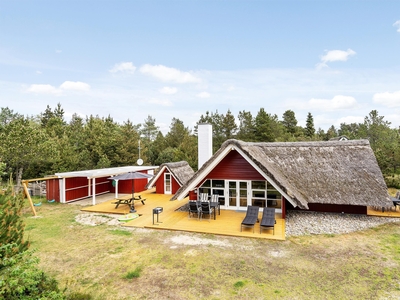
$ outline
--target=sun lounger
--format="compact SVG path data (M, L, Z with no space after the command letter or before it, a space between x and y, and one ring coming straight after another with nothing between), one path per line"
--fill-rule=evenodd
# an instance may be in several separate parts
M263 213L262 218L260 224L260 235L263 228L264 229L268 229L272 228L273 230L273 236L274 234L274 227L276 223L275 216L275 208L270 208L267 207L263 208Z
M255 224L258 220L259 207L257 206L248 206L247 210L246 215L241 224L241 232L243 227L253 228L253 234L254 232L254 226Z

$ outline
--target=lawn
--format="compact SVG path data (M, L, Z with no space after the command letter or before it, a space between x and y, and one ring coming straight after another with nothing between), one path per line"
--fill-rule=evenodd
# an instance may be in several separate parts
M90 295L92 299L319 299L391 299L400 297L400 224L396 223L345 235L326 235L293 237L283 241L274 241L177 232L160 230L128 229L113 225L100 224L96 226L85 225L76 221L76 217L81 214L79 206L54 203L44 203L37 209L38 217L33 217L28 205L24 210L25 233L41 262L40 266L58 280L61 288L81 299L90 299L84 295Z

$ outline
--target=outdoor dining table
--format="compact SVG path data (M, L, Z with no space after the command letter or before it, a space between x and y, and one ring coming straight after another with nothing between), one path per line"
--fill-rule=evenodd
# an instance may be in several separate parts
M217 202L210 202L210 207L213 208L214 212L214 220L216 220L216 211L218 208L218 213L220 216L220 204ZM198 200L196 201L198 206L202 205L201 204L201 201Z

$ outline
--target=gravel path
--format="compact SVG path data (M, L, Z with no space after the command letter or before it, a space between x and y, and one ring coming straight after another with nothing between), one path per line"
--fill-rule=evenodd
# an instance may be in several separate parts
M340 234L352 232L378 226L385 223L394 222L400 222L400 218L380 217L361 215L345 214L298 211L288 211L286 215L286 236L297 236L311 234Z

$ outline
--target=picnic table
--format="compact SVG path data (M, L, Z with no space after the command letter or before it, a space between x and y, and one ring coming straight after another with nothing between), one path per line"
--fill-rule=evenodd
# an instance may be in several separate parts
M112 203L115 204L116 204L115 209L117 209L118 208L120 204L125 204L129 206L131 211L135 211L134 202L136 201L140 201L144 206L145 204L146 198L142 198L140 194L139 196L135 197L125 198L119 198L115 199L118 201Z

